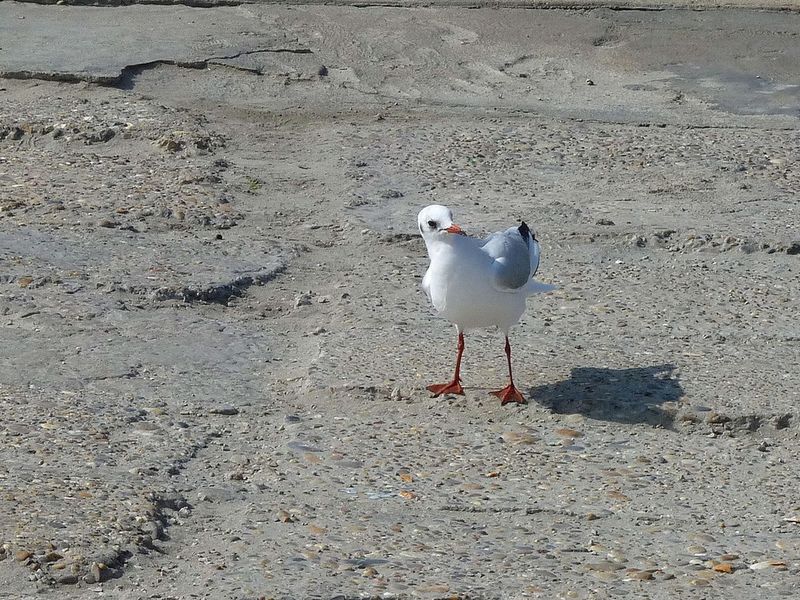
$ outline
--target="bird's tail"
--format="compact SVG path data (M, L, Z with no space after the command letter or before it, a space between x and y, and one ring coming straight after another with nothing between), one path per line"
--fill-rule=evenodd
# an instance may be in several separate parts
M525 285L525 292L529 295L544 293L550 292L558 289L556 286L539 282L533 279L532 279Z

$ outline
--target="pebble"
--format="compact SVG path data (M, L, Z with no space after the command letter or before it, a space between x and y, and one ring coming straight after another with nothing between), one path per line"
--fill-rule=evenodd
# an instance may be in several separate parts
M624 568L624 566L618 562L606 561L598 561L600 562L588 563L587 562L586 567L591 570L601 572L613 572L618 571Z
M296 522L294 518L288 511L284 510L279 510L276 516L277 520L283 523L291 523Z
M795 553L800 555L800 538L796 538L792 539L781 539L775 542L775 545L778 549Z
M221 405L223 406L216 407L209 410L210 413L218 415L231 416L239 414L239 409L233 406L229 405Z
M501 438L507 443L515 445L533 445L539 440L536 436L530 433L522 431L508 431L501 434Z
M415 588L415 592L427 593L441 594L449 592L450 587L446 584L429 584L427 585L422 585Z
M752 570L763 570L768 569L785 570L787 569L787 565L784 561L774 560L764 560L752 564L748 567Z
M627 562L627 558L623 554L617 550L611 550L607 552L607 558L615 562L621 563L622 562Z
M295 308L299 308L299 307L311 305L311 295L303 293L305 294L300 294L295 298L294 305Z
M533 577L538 580L557 580L560 578L552 571L548 570L539 568L540 569L533 569L530 574Z
M710 424L723 424L729 422L731 418L723 414L715 412L710 412L706 418L706 422Z
M734 569L733 565L728 562L722 562L713 565L712 568L715 572L726 573L728 574L733 573Z
M731 561L736 560L740 557L739 556L738 554L727 553L720 556L720 560L723 561Z
M627 579L644 581L653 580L654 578L654 571L630 570L627 575Z
M563 437L572 438L578 438L583 437L583 433L574 429L568 428L560 428L555 430L555 434Z
M786 522L800 524L800 514L794 514L796 515L792 515L782 518Z
M316 453L323 452L323 449L312 445L305 442L301 440L294 440L286 444L290 449L299 451L304 453L309 452Z
M95 582L102 582L103 571L105 570L105 565L97 562L93 562L90 568L90 573L94 578Z

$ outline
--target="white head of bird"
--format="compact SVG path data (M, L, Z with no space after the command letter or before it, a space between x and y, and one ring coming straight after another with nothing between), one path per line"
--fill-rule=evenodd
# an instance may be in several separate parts
M423 238L427 244L435 240L443 240L452 234L464 234L460 227L454 224L452 211L448 207L441 205L429 205L421 210L418 216L418 226Z

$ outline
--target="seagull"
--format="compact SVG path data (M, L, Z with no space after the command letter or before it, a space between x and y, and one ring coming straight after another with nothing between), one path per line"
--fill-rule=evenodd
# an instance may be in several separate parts
M452 211L443 205L431 205L422 209L418 216L418 226L428 251L430 265L423 278L421 286L437 313L455 325L458 335L456 364L453 380L448 383L426 386L436 397L442 394L464 394L460 376L461 361L464 349L464 330L495 327L505 333L505 352L508 364L509 385L491 393L499 398L502 405L512 402L523 404L527 401L514 384L511 363L511 348L508 336L510 328L518 322L525 310L527 296L554 290L554 286L535 281L532 277L538 269L540 250L534 233L523 221L519 226L495 233L484 239L469 237L458 225L454 224Z

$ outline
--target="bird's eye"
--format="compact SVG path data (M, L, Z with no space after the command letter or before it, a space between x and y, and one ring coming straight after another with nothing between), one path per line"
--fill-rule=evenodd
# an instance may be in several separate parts
M429 220L427 223L430 228L435 229L437 228L437 222L433 220Z

